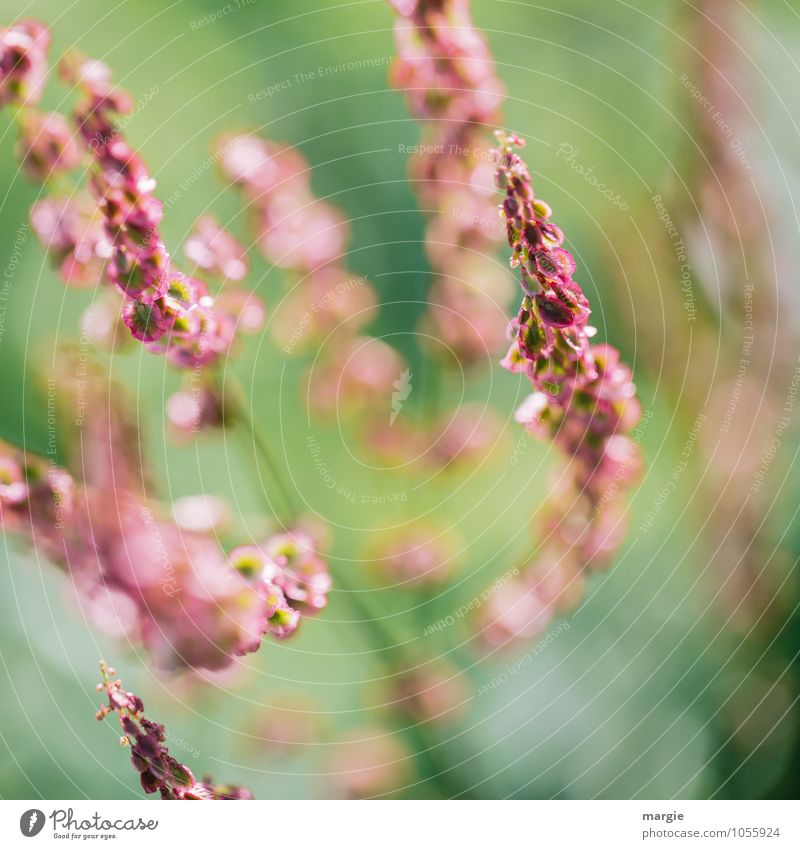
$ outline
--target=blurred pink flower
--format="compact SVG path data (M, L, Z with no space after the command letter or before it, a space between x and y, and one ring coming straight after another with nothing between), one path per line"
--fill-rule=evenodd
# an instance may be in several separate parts
M70 197L54 195L35 202L31 210L31 222L37 237L59 267L61 277L69 285L95 287L104 275L106 264L112 253L112 245L105 233L102 216L91 198L84 192L78 192Z
M373 337L357 336L334 347L321 362L315 362L310 374L308 393L310 406L317 413L326 414L363 412L373 414L378 409L385 409L388 420L394 386L404 369L404 361L399 353L385 342Z
M271 331L277 343L288 353L304 353L317 350L325 344L335 344L343 339L354 336L375 317L377 301L374 291L365 278L351 276L343 267L329 266L312 272L289 292L278 307L271 323Z
M194 230L184 244L184 252L188 260L201 270L211 275L233 281L241 281L249 271L245 247L234 237L219 225L213 216L207 215L199 219Z
M155 665L167 669L189 668L218 669L228 666L236 656L257 650L265 633L285 637L295 629L300 615L285 599L281 583L264 573L254 578L241 572L216 542L215 529L189 529L170 518L144 494L138 437L118 399L106 401L94 375L88 375L84 388L87 413L81 458L83 481L76 481L60 467L6 446L0 447L0 518L4 529L24 534L40 553L67 572L79 604L98 625L113 634L144 643ZM317 594L322 590L299 568L298 586L314 585ZM299 604L312 608L306 596Z
M280 267L308 272L338 258L343 252L349 233L344 217L335 207L315 197L310 186L310 169L304 157L295 149L263 140L253 135L233 133L222 136L216 144L217 157L224 175L229 181L243 187L252 215L254 237L267 260Z
M0 30L0 107L8 105L17 106L35 104L40 100L48 74L48 66L47 55L51 40L49 30L41 23L35 20L23 20L7 28Z
M26 175L35 182L44 182L58 172L71 170L79 165L81 154L73 135L73 131L66 118L59 113L44 113L30 109L23 112L19 119L20 135L16 148L16 154Z
M327 604L327 596L332 584L327 564L317 551L316 543L310 534L299 529L271 537L264 543L264 549L267 559L264 576L282 589L289 601L306 613L311 614L323 609Z
M370 550L370 558L389 580L400 585L417 586L441 584L451 576L456 565L458 547L453 532L419 523L401 531L385 533L382 538L373 543Z
M411 779L411 757L404 745L397 736L377 727L365 727L346 734L336 744L328 763L327 781L331 795L335 798L348 799L361 799L389 795L399 790Z
M456 722L462 718L466 711L471 697L471 689L462 670L442 660L435 660L421 667L399 675L393 684L397 706L404 708L416 722L443 724Z

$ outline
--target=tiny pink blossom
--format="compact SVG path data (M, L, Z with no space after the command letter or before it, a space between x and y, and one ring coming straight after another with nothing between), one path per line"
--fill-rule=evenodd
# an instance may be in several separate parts
M49 31L41 22L33 20L24 20L5 29L0 29L0 107L7 105L29 105L37 103L41 98L48 73L47 55L51 39Z
M193 232L184 244L184 252L188 260L201 270L211 275L234 281L241 281L248 274L248 265L245 248L239 241L218 224L212 216L207 215L199 219Z
M33 110L26 110L20 120L20 136L16 149L17 156L26 175L35 182L44 182L58 172L70 171L78 165L81 157L79 148L73 136L73 131L66 119L59 113L43 113Z

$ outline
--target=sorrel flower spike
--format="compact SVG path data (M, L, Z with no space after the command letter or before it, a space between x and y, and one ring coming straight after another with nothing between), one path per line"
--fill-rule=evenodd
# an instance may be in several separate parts
M518 410L515 418L536 436L553 440L567 458L568 467L539 515L538 526L544 539L539 557L525 568L520 579L495 597L484 617L484 634L493 644L539 632L556 612L572 606L580 597L585 568L603 566L620 543L625 530L624 490L640 472L638 448L630 435L642 415L630 370L620 362L619 354L611 345L590 345L595 331L588 323L590 312L588 301L573 276L577 266L571 253L563 247L564 235L551 220L551 207L535 196L529 169L516 150L524 145L518 137L500 132L496 183L506 196L500 208L512 253L511 266L519 269L523 298L518 317L510 322L511 347L502 365L510 371L525 373L535 389Z
M92 285L108 280L122 293L121 316L131 333L153 352L164 353L180 368L206 367L229 352L237 330L251 333L253 316L262 311L254 294L244 298L214 297L205 282L182 275L174 266L159 230L164 205L154 197L155 180L140 155L129 146L115 117L132 111L130 95L112 84L109 66L73 51L59 63L59 77L82 95L73 119L92 163L90 182L91 196L82 190L68 196L45 196L34 205L31 215L34 230L59 267L62 278L69 284ZM27 21L0 31L0 104L18 107L15 117L20 133L16 154L25 173L31 180L44 182L81 164L81 153L63 115L39 113L35 108L46 79L49 32L41 23ZM201 233L190 241L190 257L203 272L239 281L248 272L241 245L208 218Z
M289 604L280 585L265 574L251 580L240 572L237 553L226 556L211 533L187 532L161 516L122 481L110 489L107 485L76 481L68 472L35 455L23 454L0 441L0 530L24 535L37 550L68 574L82 610L100 629L145 645L155 666L170 670L187 668L220 669L231 665L238 656L257 651L265 635L284 639L296 631L301 613ZM125 473L116 454L104 457L116 480ZM103 450L93 445L91 459L100 461Z
M240 189L251 217L253 238L266 260L282 268L296 281L271 322L271 332L286 354L317 352L314 367L310 370L307 397L314 412L329 416L340 405L342 410L372 412L374 405L360 403L378 394L383 397L405 365L397 351L381 340L356 334L375 317L377 298L367 279L348 270L343 260L349 234L343 210L315 196L310 182L311 168L298 149L245 132L223 134L216 145L216 156L224 179Z
M511 266L519 268L523 299L518 316L511 324L512 347L502 364L511 371L526 373L535 387L559 405L568 402L572 392L598 376L589 347L589 339L596 331L587 324L590 311L588 301L572 276L576 269L574 258L563 246L564 236L560 229L550 221L551 208L535 197L528 167L514 149L524 145L519 138L498 132L500 147L495 183L507 195L501 207L501 215L505 221L508 243L512 249Z
M116 713L123 733L119 743L130 747L132 764L139 774L142 787L147 794L159 792L163 800L236 800L253 799L252 793L244 787L214 784L210 776L197 780L189 767L172 757L165 743L166 735L164 726L145 717L143 701L133 693L123 690L121 680L110 680L116 672L101 661L100 666L102 680L96 690L105 692L108 702L100 706L96 714L97 720L102 720L111 713Z
M468 0L389 0L398 15L395 26L397 54L389 77L393 86L404 93L411 112L423 124L421 154L412 158L409 174L421 206L432 211L426 233L426 250L437 277L428 294L430 305L422 321L423 334L441 340L463 366L489 361L503 343L505 306L507 281L490 263L482 262L482 255L493 252L503 233L495 215L488 129L499 122L499 110L505 95L487 42L473 24Z

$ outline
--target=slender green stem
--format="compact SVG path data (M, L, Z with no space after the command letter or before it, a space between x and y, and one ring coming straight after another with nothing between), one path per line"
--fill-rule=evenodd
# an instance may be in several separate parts
M400 703L392 703L391 708L401 722L406 735L413 740L415 753L426 763L431 777L441 788L445 796L452 798L464 794L466 789L455 777L452 766L442 762L439 751L440 743L432 739L424 723L417 722ZM419 664L419 658L396 640L390 629L385 624L382 617L371 609L371 605L364 597L364 593L350 586L348 580L337 574L337 583L341 589L347 593L348 601L357 614L360 622L372 636L374 642L382 644L382 648L387 654L396 658L396 662L388 659L386 665L390 671L395 670L412 669Z
M235 376L229 374L224 383L217 379L223 400L223 408L234 424L241 424L247 431L267 470L270 480L279 496L281 507L277 510L270 504L278 519L286 525L290 525L297 519L298 513L294 505L294 500L286 483L280 467L273 454L268 440L262 429L255 420L245 400L244 392L240 382Z
M422 391L423 395L423 415L430 420L434 420L439 416L441 401L441 392L442 390L438 364L433 357L428 357L425 362Z

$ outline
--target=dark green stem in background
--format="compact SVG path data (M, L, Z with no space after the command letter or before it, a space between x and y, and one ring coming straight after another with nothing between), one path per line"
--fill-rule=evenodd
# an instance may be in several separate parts
M398 643L380 615L373 611L363 592L353 588L341 574L337 574L336 583L341 590L347 593L348 601L371 636L373 643L380 646L380 650L392 657L386 663L387 670L397 675L402 675L403 670L412 670L421 665L419 658L403 644ZM439 749L442 744L432 739L424 723L416 722L414 717L400 704L395 703L389 706L402 724L404 733L413 743L413 749L428 768L429 773L442 790L443 795L449 798L466 795L467 788L456 780L453 767L441 761Z
M223 381L217 373L214 380L225 410L225 420L242 427L249 435L268 472L269 479L280 496L281 510L274 513L285 526L291 526L298 517L293 498L271 450L268 438L254 419L247 403L241 383L229 373ZM379 614L375 613L361 592L350 587L340 571L335 576L335 585L346 593L349 603L370 635L376 654L385 654L384 664L389 675L396 675L420 665L414 654L398 642ZM403 726L403 731L413 742L413 748L420 759L424 761L430 774L446 796L452 797L465 794L465 788L455 781L450 766L440 763L437 749L440 744L430 739L424 725L419 723L401 706L393 706L393 710Z

